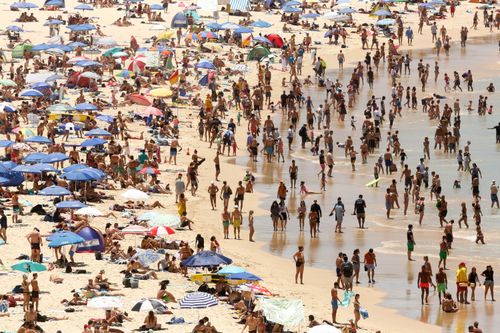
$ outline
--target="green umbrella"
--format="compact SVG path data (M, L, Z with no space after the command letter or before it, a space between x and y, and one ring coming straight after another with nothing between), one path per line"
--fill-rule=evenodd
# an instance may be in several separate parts
M113 47L113 48L106 50L103 54L103 55L108 57L112 55L114 53L122 51L124 49L121 47Z
M268 55L271 54L270 50L261 46L259 46L254 48L248 53L247 60L251 61L252 60L259 60Z
M27 260L25 260L17 263L11 266L12 269L15 270L27 273L37 272L46 271L47 269L45 266L39 263Z
M4 86L13 87L17 86L17 85L13 80L9 79L2 79L4 80L0 80L0 85Z

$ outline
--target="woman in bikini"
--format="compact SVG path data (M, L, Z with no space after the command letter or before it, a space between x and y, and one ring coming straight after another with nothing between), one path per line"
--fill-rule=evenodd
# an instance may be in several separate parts
M298 246L298 251L294 254L293 258L295 262L296 268L295 279L296 285L298 282L298 278L300 275L300 283L303 284L303 277L305 261L303 252L304 248L303 246Z

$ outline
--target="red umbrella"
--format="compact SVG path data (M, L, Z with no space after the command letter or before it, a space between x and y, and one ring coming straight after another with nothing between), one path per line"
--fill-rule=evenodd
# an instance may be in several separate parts
M143 95L135 93L136 94L131 94L126 97L133 103L145 106L150 106L151 104L151 102Z
M151 228L149 232L149 235L158 236L165 236L170 235L175 233L175 232L172 228L163 226L156 226L152 228Z
M141 174L156 174L156 175L160 174L160 171L157 169L150 167L145 167L138 172Z
M144 116L150 116L148 115L158 116L162 116L163 114L161 110L152 106L149 106L144 109L140 111L137 112L137 114Z
M129 72L130 71L132 71L135 73L144 71L144 68L145 70L147 60L145 56L140 55L132 59L128 67Z
M277 34L270 34L265 36L273 45L274 47L278 48L282 48L283 44L283 39Z

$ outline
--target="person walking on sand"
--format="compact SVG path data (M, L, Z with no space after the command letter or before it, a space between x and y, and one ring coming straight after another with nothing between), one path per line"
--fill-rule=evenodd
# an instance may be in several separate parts
M414 261L414 259L412 259L411 255L414 250L414 245L415 247L416 243L414 239L413 229L413 225L411 224L408 225L407 236L407 253L408 261Z
M208 188L208 192L210 197L210 201L212 209L213 210L217 209L216 208L216 200L217 194L219 191L219 189L217 185L215 185L213 180Z
M354 298L353 307L354 305L354 324L356 329L360 329L358 323L361 318L361 312L360 314L361 307L359 299L360 299L360 294L356 294Z
M339 298L338 297L338 293L339 285L336 281L334 284L334 286L331 290L331 296L332 316L332 323L334 324L338 324L337 320L336 318L339 305L341 302Z
M27 235L27 238L30 244L31 248L31 258L30 256L31 261L37 262L41 262L40 254L42 243L42 238L40 234L40 230L39 229L35 227L32 232Z
M375 273L375 268L377 264L376 260L376 256L373 249L369 249L369 250L364 256L364 260L365 270L366 270L369 281L369 283L375 283L374 277Z
M249 236L249 241L252 242L256 242L253 240L254 232L255 234L254 223L254 211L250 209L248 217Z
M305 262L304 256L303 252L304 248L303 246L299 246L297 251L293 256L293 260L294 258L296 269L295 278L295 282L297 285L298 281L299 276L300 278L300 284L303 284L303 278Z

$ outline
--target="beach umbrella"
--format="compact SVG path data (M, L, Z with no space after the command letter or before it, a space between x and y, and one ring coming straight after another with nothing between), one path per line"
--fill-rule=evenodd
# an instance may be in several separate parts
M251 273L247 272L243 272L241 273L232 273L225 277L228 279L235 280L260 281L263 280L259 277Z
M142 300L138 302L132 307L131 311L142 312L156 311L159 310L161 311L167 308L167 305L163 302L159 300L155 299L149 299L145 300Z
M44 94L39 91L34 89L26 89L20 92L22 93L18 94L22 97L42 97L43 95Z
M55 19L51 19L44 22L44 26L56 25L60 25L64 23L62 20ZM71 44L73 43L71 43L67 45L73 46Z
M432 0L429 2L433 5L440 6L438 5L443 5L446 3L442 0Z
M79 111L91 111L98 110L97 106L93 105L95 104L87 103L80 103L76 105L75 104L75 109Z
M164 237L165 236L171 235L175 233L175 231L169 227L163 226L154 226L156 227L152 227L149 231L149 235L156 236Z
M226 22L221 24L221 30L232 30L236 29L240 27L238 24L230 22Z
M160 34L157 36L157 40L168 40L174 36L175 32L175 31L171 29L172 30L165 31Z
M111 136L113 135L109 132L103 129L97 128L91 130L86 133L85 132L85 136Z
M221 44L209 42L203 44L203 47L210 50L214 52L222 52L223 50L223 48Z
M315 19L321 16L320 14L314 13L307 13L302 16L303 19Z
M234 265L228 265L217 271L217 274L233 274L244 273L248 273L248 271L241 267Z
M210 251L202 251L186 259L181 263L186 267L206 267L222 265L227 265L232 263L231 259L220 254Z
M380 9L378 10L371 14L371 15L378 16L390 16L392 15L390 11L386 9Z
M49 187L47 187L38 192L39 195L50 196L60 196L71 195L71 192L65 188L59 186L53 185Z
M253 294L258 294L268 296L272 296L272 293L265 287L259 284L251 283L248 283L238 286L238 290L243 291L247 291L255 293Z
M24 30L20 27L16 25L10 25L6 27L5 30L13 32L23 32Z
M28 260L23 260L11 266L12 270L20 271L25 273L29 273L45 271L48 269L43 265L39 263Z
M69 25L66 27L72 31L86 31L95 30L96 28L94 25L90 24L80 24L76 25Z
M211 31L203 31L199 33L198 36L201 39L218 39L218 35L215 33Z
M54 152L56 153L51 153L46 156L40 160L43 163L54 163L66 160L70 159L69 158L69 156L59 152Z
M11 113L16 111L15 107L11 104L7 102L1 102L0 105L0 110L5 112L9 112Z
M192 32L191 33L187 33L183 36L188 40L191 40L198 41L199 39L198 35L196 33Z
M0 185L2 185L2 186L7 183L11 181L10 180L9 178L1 177L0 178ZM3 241L2 239L1 241ZM1 242L0 244L1 246ZM5 244L4 242L3 244Z
M94 9L91 5L87 4L80 4L76 6L75 5L74 9L79 10L84 10L82 11L89 10L94 10Z
M146 66L147 58L144 56L138 56L134 58L133 58L128 66L127 70L131 71L135 72L135 73L144 71L144 70Z
M247 56L247 60L251 61L252 60L259 60L272 53L268 49L260 46L256 46L258 47L255 47L249 52ZM273 42L270 39L271 43Z
M103 52L103 55L108 57L117 52L119 52L125 50L121 47L114 47L112 48L111 48Z
M11 5L12 8L25 9L31 9L38 8L38 5L34 4L35 3L25 2L16 2Z
M147 221L153 219L154 217L161 216L162 214L162 213L155 211L147 211L138 216L137 219L140 221ZM176 216L178 215L173 215L172 213L172 216Z
M13 141L7 140L0 140L0 148L4 148L12 146L14 143Z
M282 8L290 6L297 6L301 5L301 2L295 0L292 0L288 1L283 4L282 3Z
M376 23L376 25L383 26L387 25L391 25L395 24L395 20L393 19L388 18L390 19L385 18L387 19L378 20Z
M309 328L310 329L306 332L309 333L342 333L340 332L342 331L334 326L326 324L322 324Z
M63 169L63 171L67 173L75 171L77 171L89 173L91 172L97 174L101 176L105 176L106 174L102 171L98 169L94 168L84 164L73 164Z
M118 52L112 54L113 57L116 58L127 57L130 55L126 52L122 51L118 51Z
M106 140L99 138L91 138L82 142L81 145L83 147L92 147L94 146L106 144L107 142Z
M345 8L340 8L338 11L338 13L343 14L349 14L356 13L357 11L351 7L343 7Z
M98 62L91 60L79 60L81 61L76 61L74 64L74 66L83 67L90 67L94 66L98 67L102 67L102 64Z
M86 78L96 80L102 79L100 75L93 72L88 71L81 74L80 74L79 78Z
M337 3L338 5L342 4L346 4L351 3L351 0L338 0Z
M76 211L75 212L76 215L91 216L96 217L105 215L102 212L96 208L88 206L81 208Z
M46 163L39 163L32 166L34 170L37 170L41 172L58 172L58 171L55 167L50 164Z
M213 295L203 292L193 292L187 294L183 299L179 301L180 308L184 308L197 309L206 308L217 305L218 301Z
M242 34L243 33L252 33L253 31L253 29L246 27L240 27L236 29L233 31L236 33Z
M46 2L45 1L44 6L63 7L64 7L64 3L63 0L50 0Z
M71 112L76 110L74 107L67 104L53 104L46 108L47 111L52 112Z
M342 22L340 21L345 21L349 20L349 16L340 14L336 12L328 12L323 15L324 18L331 21Z
M41 171L34 168L34 166L25 164L23 165L19 165L13 168L12 171L16 172L25 173L31 173L40 174L41 172Z
M172 214L162 214L155 212L150 212L152 216L148 215L146 219L146 215L142 214L141 216L144 220L149 220L148 223L151 227L155 226L159 226L174 227L179 225L180 223L180 219L178 215Z
M250 24L250 26L260 28L268 28L272 26L272 24L262 20L258 20Z
M0 163L1 166L7 168L5 169L11 170L18 165L18 164L12 161L5 161Z
M79 235L73 232L69 231L59 231L48 236L47 238L50 242L48 245L50 248L63 246L82 243L86 240Z
M164 98L172 96L172 91L168 88L158 88L150 90L149 95L156 97L164 97Z
M206 24L206 28L207 27L210 29L216 30L220 30L221 28L221 24L220 24L216 22L210 22Z
M141 174L157 175L161 173L160 172L158 169L150 167L145 167L138 172Z
M114 118L113 116L101 114L96 117L97 120L100 120L108 123L112 123L114 122Z
M118 42L114 39L110 37L101 37L96 41L96 45L104 47L110 47L118 45Z
M25 139L25 142L32 143L48 144L52 144L53 142L48 138L44 136L32 136Z
M87 205L78 200L65 200L67 201L62 201L56 204L55 207L61 209L78 209L82 208L87 207Z
M151 102L143 95L135 93L136 94L131 94L126 97L132 102L132 103L140 105L147 106L151 105Z
M153 115L154 116L162 116L163 114L161 110L152 106L149 106L142 110L137 112L139 114L145 116Z
M286 13L297 13L302 12L302 9L300 8L295 7L291 6L286 6L288 7L284 7L283 10Z
M151 250L142 250L135 254L132 259L133 259L139 262L142 266L147 267L152 264L160 260L163 257L160 254Z
M196 65L195 63L195 68L208 69L210 69L215 70L216 68L212 61L205 59L201 59Z
M37 152L26 156L23 160L28 163L38 163L42 161L42 159L48 156L48 154L39 152Z
M3 79L1 81L0 79L0 84L1 86L10 87L14 87L18 85L12 80L10 79Z
M13 133L20 133L25 137L30 137L35 135L33 131L29 128L23 127L18 127L12 130Z
M111 310L109 309L119 308L123 307L123 303L121 299L121 298L110 296L98 296L100 297L95 297L90 299L87 304L87 307L92 308L100 309L104 309Z
M88 181L95 180L95 178L91 175L87 173L80 171L70 171L72 172L64 173L61 177L66 179L70 181Z
M123 234L128 234L143 235L147 233L148 231L148 229L142 226L138 225L130 225L121 230L122 235Z
M149 199L149 195L146 193L142 191L135 189L129 189L127 190L121 194L122 197L128 200L137 201L144 201Z

